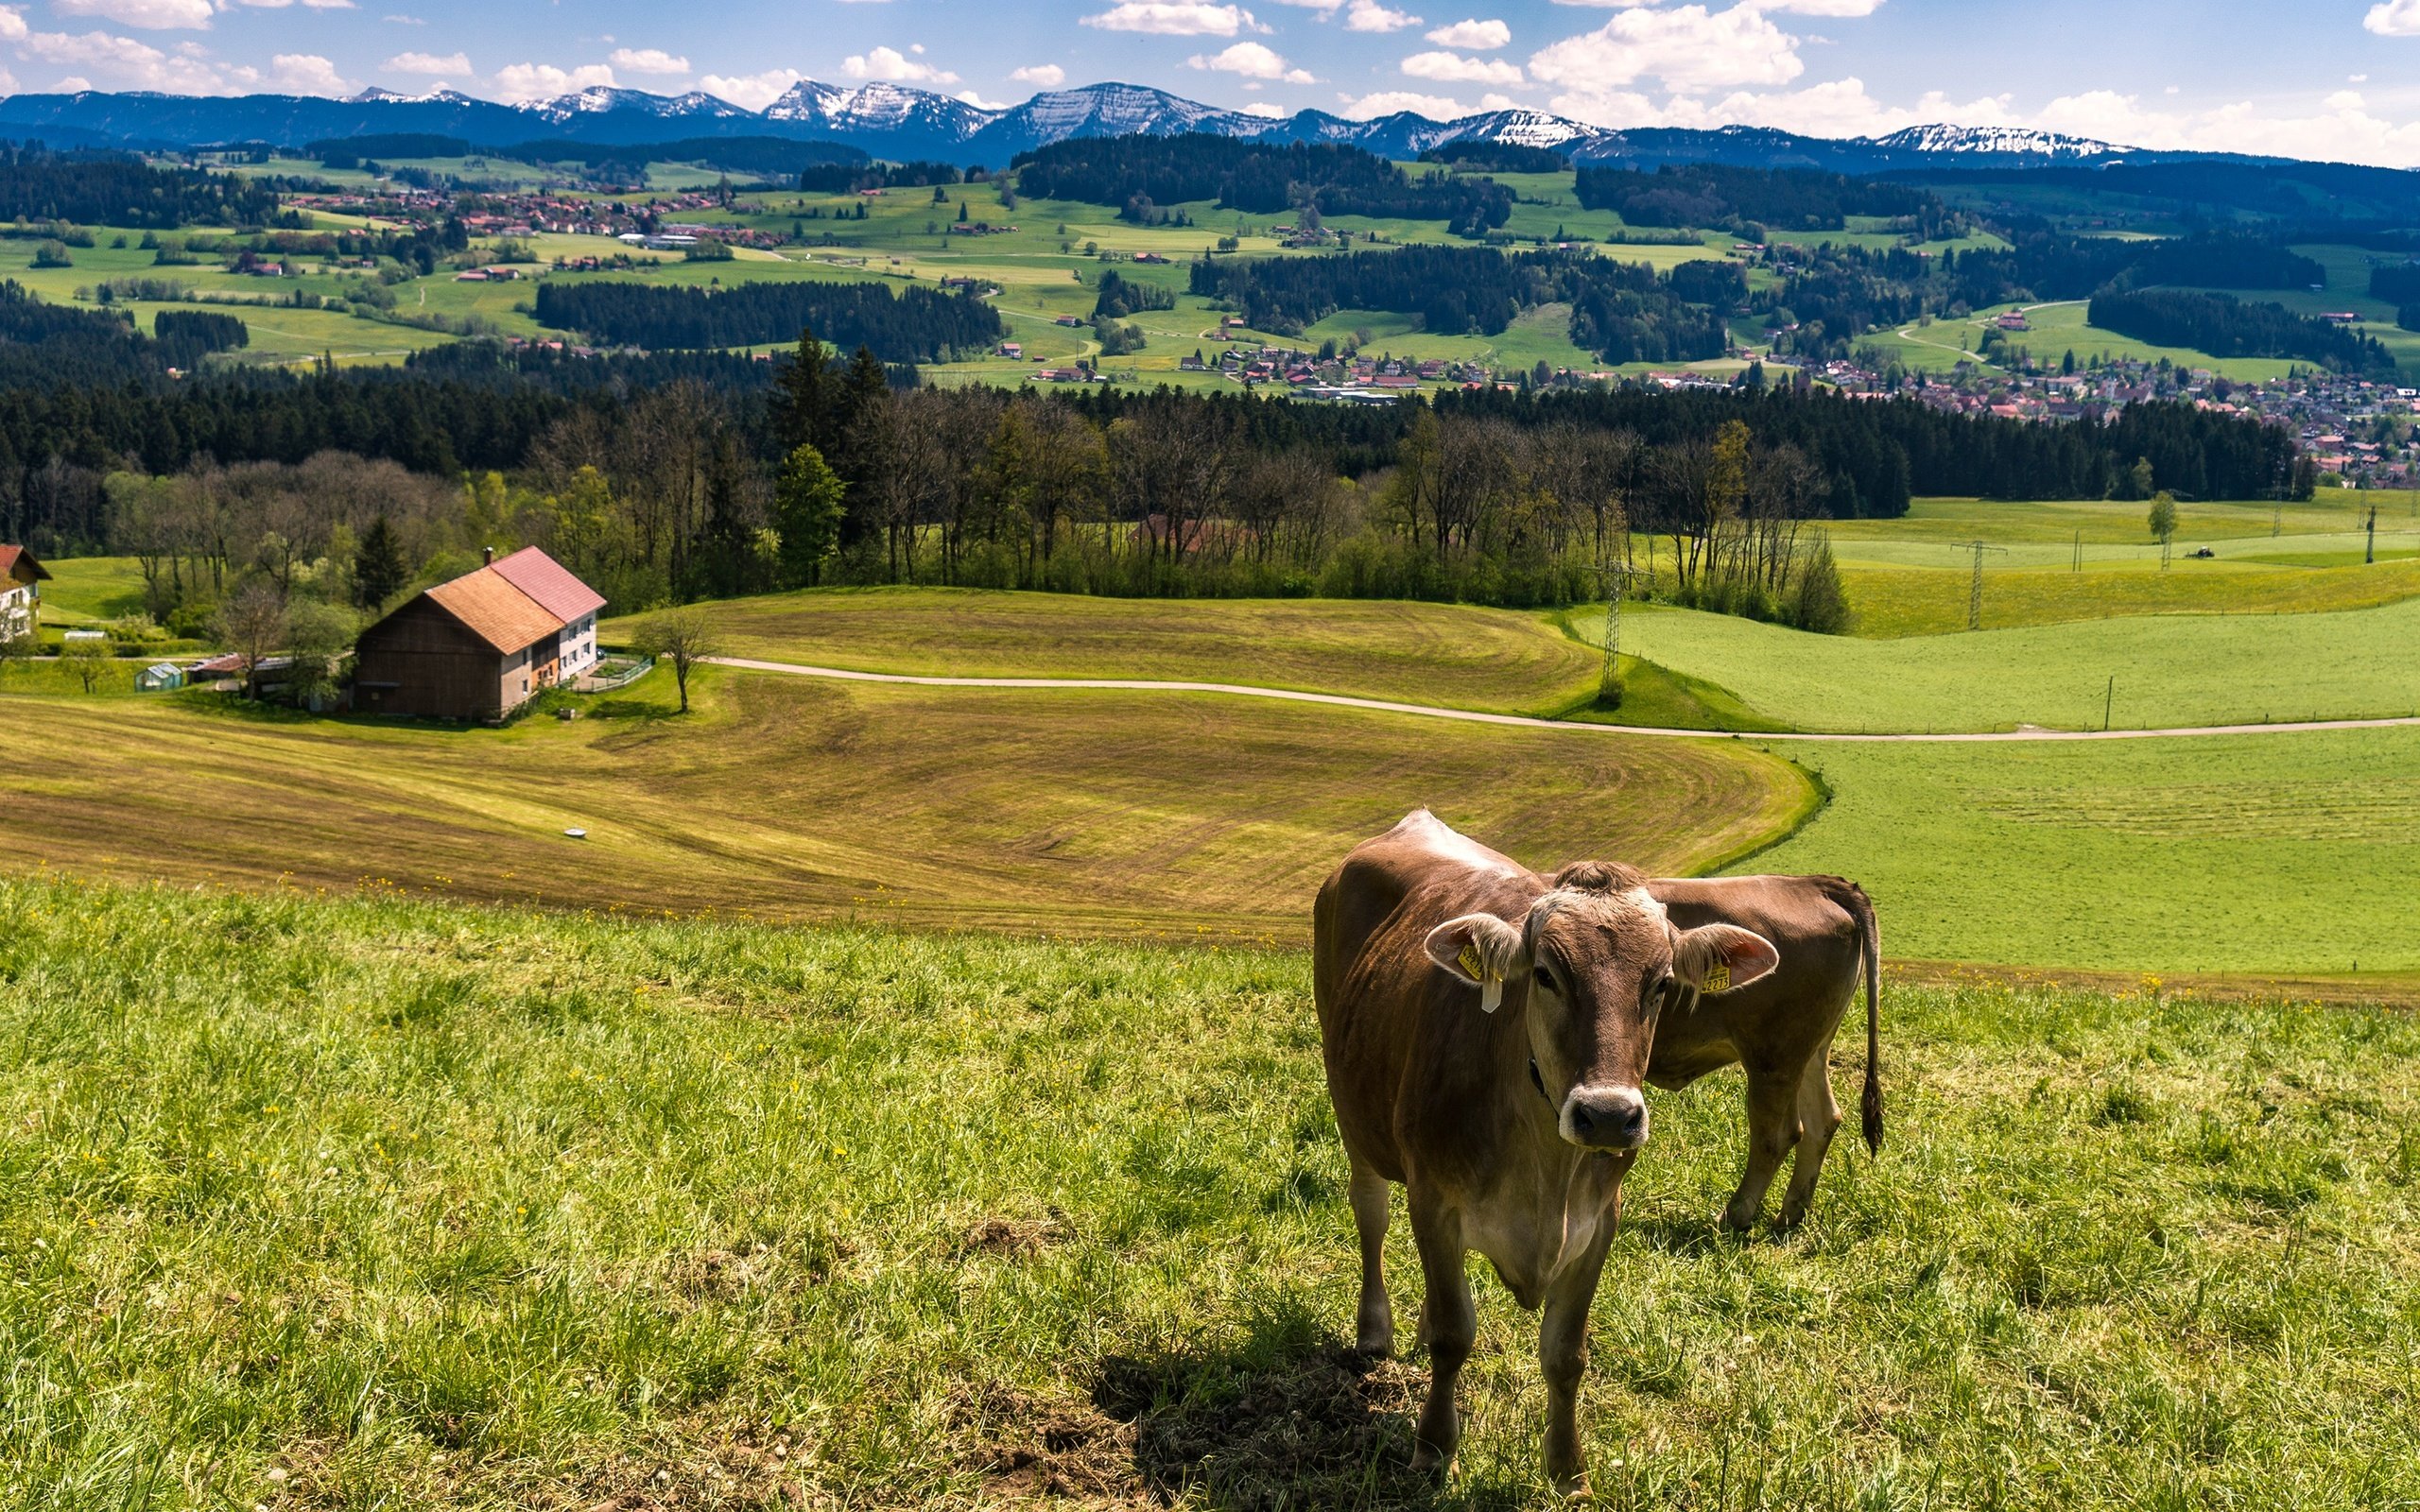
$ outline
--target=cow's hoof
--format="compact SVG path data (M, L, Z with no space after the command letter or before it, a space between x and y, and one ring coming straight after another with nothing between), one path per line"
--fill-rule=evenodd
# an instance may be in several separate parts
M1441 1481L1444 1478L1451 1456L1450 1451L1442 1451L1425 1441L1416 1445L1411 1461L1411 1469L1416 1474L1426 1475Z
M1553 1483L1557 1495L1568 1502L1593 1501L1593 1493L1584 1469L1570 1474L1553 1477Z
M1356 1349L1358 1353L1375 1358L1386 1358L1393 1353L1393 1330L1391 1324L1382 1330L1361 1332L1357 1341Z
M1743 1215L1727 1210L1720 1218L1719 1225L1721 1231L1731 1234L1745 1234L1754 1227L1758 1215L1754 1213Z

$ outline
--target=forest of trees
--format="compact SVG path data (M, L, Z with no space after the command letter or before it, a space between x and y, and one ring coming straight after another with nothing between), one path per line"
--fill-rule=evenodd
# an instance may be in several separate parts
M1664 597L1831 628L1841 608L1821 547L1822 520L1905 512L1911 492L2094 498L2131 485L2145 460L2157 486L2192 497L2253 497L2289 486L2295 450L2285 432L2183 404L2135 405L2112 425L2053 427L1946 415L1917 404L1759 391L1469 392L1374 408L1105 388L1076 396L904 389L863 350L849 362L631 358L642 367L490 353L483 369L457 354L424 368L284 378L247 375L0 390L0 534L49 556L112 551L143 557L161 621L199 624L235 578L270 571L343 598L347 557L381 516L420 581L458 568L479 545L544 544L624 609L809 583L914 581L1133 593L1409 595L1509 604L1567 603L1600 591L1599 569L1633 527L1660 542L1632 562Z
M2308 361L2350 372L2394 371L2394 359L2381 343L2351 327L2296 314L2274 302L2246 302L2227 294L2155 289L2100 294L2091 300L2088 318L2094 325L2157 345L2193 348L2219 357L2252 357Z
M1232 304L1257 329L1294 333L1341 309L1374 309L1415 314L1432 335L1499 334L1524 310L1552 301L1573 306L1571 340L1612 362L1696 360L1721 356L1728 339L1721 310L1745 292L1739 269L1659 276L1651 266L1555 249L1505 253L1490 249L1411 244L1399 249L1315 258L1199 260L1189 273L1191 292Z
M2088 299L2101 293L2176 284L2241 288L2297 288L2325 280L2321 266L2281 245L2242 234L2208 234L2162 242L2073 237L2043 232L2021 234L2006 249L1973 249L1924 259L1909 249L1872 249L1852 246L1774 249L1783 284L1757 296L1755 306L1806 326L1793 350L1812 355L1844 355L1856 336L1871 330L1899 327L1926 314L1960 313L2004 304Z
M94 151L60 152L0 143L0 220L60 221L166 231L192 224L254 226L273 224L280 218L276 192L259 181L231 174L212 174L194 169L152 167L131 154Z
M2420 305L2420 261L2377 265L2370 272L2369 291L2372 298L2401 306Z
M844 346L870 345L887 361L925 363L981 351L1006 334L998 312L977 300L912 284L896 292L882 281L840 283L764 280L714 288L611 280L577 282L547 280L539 284L534 313L541 325L584 333L599 344L634 346L648 350L707 349L784 341L809 325Z
M1489 179L1460 176L1442 169L1414 176L1361 148L1341 145L1268 144L1194 133L1166 137L1137 135L1071 139L1019 155L1013 162L1021 191L1028 196L1117 206L1125 217L1150 223L1160 206L1210 199L1221 208L1260 215L1281 215L1313 204L1322 215L1443 220L1456 234L1477 235L1505 224L1512 204L1512 192Z
M1881 180L1806 171L1764 169L1704 163L1663 166L1652 172L1582 164L1576 175L1576 198L1584 208L1615 210L1629 226L1738 229L1752 223L1789 230L1841 231L1849 215L1946 219L1941 201L1925 191Z

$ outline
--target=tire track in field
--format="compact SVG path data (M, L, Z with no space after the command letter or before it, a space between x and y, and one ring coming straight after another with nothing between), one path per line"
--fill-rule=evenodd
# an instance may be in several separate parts
M1116 679L956 677L868 672L736 657L709 657L705 662L735 669L841 680L935 687L1136 692L1244 696L1515 728L1568 730L1664 738L1762 740L1768 742L1978 744L2165 739L2420 727L2420 717L2391 717L2091 731L2022 728L2013 731L1860 733L1776 731L1737 732L1588 723L1478 712L1347 696L1219 682Z

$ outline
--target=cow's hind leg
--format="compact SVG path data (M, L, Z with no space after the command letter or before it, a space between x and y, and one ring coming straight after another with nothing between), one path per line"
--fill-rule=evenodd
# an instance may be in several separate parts
M1578 1390L1587 1362L1587 1336L1590 1312L1614 1228L1610 1222L1603 1225L1588 1254L1554 1280L1544 1301L1540 1331L1540 1362L1549 1393L1545 1447L1545 1469L1557 1492L1568 1496L1586 1491L1586 1471L1577 1421Z
M1747 1077L1748 1158L1743 1178L1724 1210L1721 1222L1726 1228L1744 1231L1755 1223L1772 1182L1798 1138L1797 1099L1804 1068L1794 1065L1783 1073L1750 1068Z
M1463 1263L1464 1248L1459 1213L1423 1201L1416 1189L1410 1193L1409 1215L1424 1274L1424 1303L1420 1332L1431 1354L1431 1388L1417 1426L1413 1469L1442 1472L1453 1457L1460 1437L1455 1398L1457 1381L1475 1341L1477 1321Z
M1783 1227L1793 1227L1804 1219L1817 1186L1829 1145L1843 1118L1830 1085L1829 1048L1828 1041L1807 1063L1802 1078L1796 1102L1801 1131L1795 1153L1792 1174L1778 1218Z
M1393 1343L1393 1316L1383 1271L1383 1252L1390 1223L1390 1182L1357 1158L1351 1160L1349 1195L1357 1231L1361 1266L1361 1281L1357 1322L1357 1349L1365 1353L1380 1356L1392 1353Z

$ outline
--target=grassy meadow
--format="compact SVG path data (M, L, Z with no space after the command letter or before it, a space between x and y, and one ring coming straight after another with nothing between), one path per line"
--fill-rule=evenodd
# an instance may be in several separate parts
M697 713L674 718L668 671L597 699L557 696L587 717L565 723L540 713L503 731L253 712L208 694L107 699L54 695L11 698L0 726L0 779L13 819L43 841L14 852L16 867L47 863L122 878L388 891L602 911L801 919L888 919L921 926L1304 941L1317 883L1351 845L1424 803L1539 864L1603 853L1672 873L1708 869L1789 832L1818 801L1814 786L1786 762L1724 743L1628 738L1599 730L1511 730L1372 713L1201 696L892 687L704 669L692 678Z
M2420 730L2373 730L2154 741L1896 746L1771 744L1821 778L1833 797L1820 817L1740 869L1786 873L1834 872L1857 878L1876 899L1888 955L1939 961L2022 963L2169 974L2375 977L2381 995L2409 996L2420 959L2408 905L2420 885Z
M2135 729L2420 714L2420 667L2404 652L2420 629L2420 598L2381 607L2325 613L2145 615L1884 641L1816 636L1729 616L1653 607L1624 615L1622 648L1684 675L1718 684L1761 714L1797 729L1844 732L2005 730L2027 724L2067 730L2100 728ZM1601 612L1571 616L1576 632L1596 641L1603 631Z
M1919 499L1905 519L1839 522L1826 525L1857 615L1856 633L1868 639L1959 632L1966 628L1973 558L1966 545L1979 540L1995 548L1985 556L1984 627L1998 628L2139 614L2306 612L2367 608L2420 595L2420 498L2402 493L2339 493L2304 504L2190 502L2182 505L2170 563L2163 569L2160 548L2147 531L2147 505L2121 501L2006 502L1947 499ZM2363 520L2371 505L2379 506L2376 565L2366 565Z
M1405 1473L1423 1357L1368 1364L1347 1354L1357 1267L1301 954L564 917L412 900L335 900L0 881L0 1319L11 1358L0 1506L847 1507L890 1505L1543 1506L1533 1322L1476 1265L1481 1334L1462 1388L1467 1434L1454 1477L1434 1490ZM1704 1508L2391 1506L2420 1501L2420 1436L2407 1409L2420 1340L2420 1101L2406 1075L2420 1032L2405 1014L2125 994L1893 987L1883 1007L1891 1140L1878 1161L1841 1144L1806 1226L1735 1241L1712 1218L1742 1159L1737 1074L1663 1094L1595 1311L1582 1419L1601 1505ZM1388 1257L1407 1320L1418 1271L1400 1220Z

